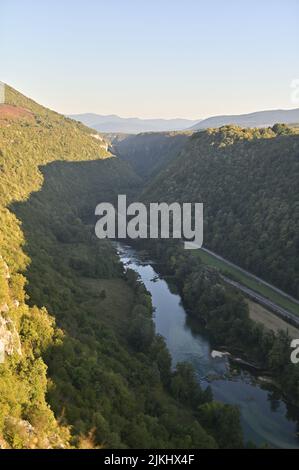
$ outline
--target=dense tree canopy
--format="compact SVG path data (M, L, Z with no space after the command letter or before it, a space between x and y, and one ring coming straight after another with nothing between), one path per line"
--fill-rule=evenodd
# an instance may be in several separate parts
M234 126L225 126L219 129L212 129L194 134L179 155L147 187L144 198L148 201L204 202L204 244L213 250L295 296L299 297L299 206L298 199L299 177L299 135L293 130L284 125L278 124L272 128L260 129L244 129Z
M114 201L118 193L130 194L131 189L138 186L139 179L125 163L107 153L101 140L93 138L89 129L42 107L7 87L7 102L16 109L15 118L2 116L0 124L1 191L0 272L1 320L3 325L12 325L15 344L0 369L0 446L21 447L80 447L219 448L218 440L201 425L198 407L211 402L211 394L203 392L195 382L191 371L183 365L172 371L170 358L163 339L154 333L151 300L144 287L130 270L126 274L110 243L97 240L93 234L93 213L96 204L102 200ZM239 419L234 423L240 440Z

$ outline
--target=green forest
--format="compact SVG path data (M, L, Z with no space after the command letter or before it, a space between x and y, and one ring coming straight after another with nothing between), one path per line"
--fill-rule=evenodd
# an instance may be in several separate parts
M241 465L270 460L299 448L299 61L299 0L243 2L214 0L160 1L106 0L0 0L0 464L9 459L49 461L69 460L135 469L147 465L158 468L168 465L208 466Z
M297 297L299 293L299 223L298 202L299 172L299 136L297 130L279 123L271 128L245 129L235 126L228 126L195 133L188 139L183 149L174 151L166 168L148 181L140 198L145 202L204 202L204 245ZM202 264L199 257L190 254L173 241L155 243L139 242L139 247L149 249L157 261L176 282L188 313L200 323L216 347L222 346L257 364L272 376L293 403L299 404L299 367L289 361L291 339L285 331L275 333L250 319L248 307L243 296L225 285L216 270ZM149 147L143 157L140 151L137 169L140 175L148 175L148 159ZM129 152L126 158L135 170L136 162ZM141 145L142 136L134 136L136 147ZM156 144L147 137L147 146L154 149ZM166 146L164 152L168 155Z
M251 130L228 126L197 133L150 133L116 139L108 151L105 138L86 127L41 106L7 86L5 104L0 106L0 256L0 337L6 348L5 361L0 366L0 447L5 448L240 448L250 445L243 440L239 408L214 401L210 387L203 391L196 379L195 372L188 363L179 363L174 370L164 339L155 333L151 297L135 272L125 268L120 262L113 244L94 236L94 209L100 201L115 203L119 193L148 202L154 201L205 202L205 242L207 246L296 296L298 292L298 187L298 164L299 137L295 130L283 125ZM215 269L208 267L173 241L148 243L145 248L164 266L164 274L170 275L178 288L188 313L208 335L214 347L222 346L256 363L273 377L292 403L299 405L299 367L289 362L290 339L284 331L275 334L249 318L248 307L242 295L227 287Z
M204 245L214 251L294 296L299 298L299 207L298 196L299 174L299 136L297 130L278 123L271 128L251 129L242 129L236 126L226 126L193 134L179 154L173 158L165 170L160 173L148 184L143 195L144 201L185 202L204 202Z
M107 153L105 142L93 137L94 131L38 105L7 86L6 91L6 105L0 107L1 209L1 271L0 294L1 298L0 329L2 340L7 343L5 361L0 366L0 443L2 448L222 448L244 446L238 408L214 402L210 390L201 390L189 365L181 363L172 371L170 357L162 337L155 335L151 298L133 271L125 272L111 243L97 240L93 234L93 214L95 203L101 200L114 201L119 192L129 193L140 185L140 179L127 164ZM15 114L7 116L7 104Z

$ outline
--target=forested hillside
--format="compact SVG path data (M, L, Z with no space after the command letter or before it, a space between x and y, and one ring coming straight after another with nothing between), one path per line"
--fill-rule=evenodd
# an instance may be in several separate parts
M283 125L276 125L271 128L261 129L243 129L232 126L226 126L219 129L211 129L193 135L178 157L171 162L149 185L143 197L148 201L204 202L204 245L293 295L299 297L299 205L298 198L299 176L299 135L293 130Z
M154 334L151 299L132 271L125 273L110 242L98 241L93 234L93 210L100 200L113 201L120 191L130 195L140 181L127 164L105 152L105 144L92 136L89 129L40 106L6 86L6 104L0 106L1 210L0 246L1 260L0 294L1 298L0 337L5 347L4 363L0 365L0 447L26 448L53 447L156 447L161 448L242 447L238 409L225 405L213 404L209 389L204 392L196 384L193 370L186 365L179 365L176 371L171 371L169 354L162 339ZM225 439L210 424L215 418L222 429Z
M0 236L1 264L2 262L0 327L2 341L6 352L4 362L0 367L0 430L1 446L23 447L51 447L68 445L68 430L59 425L48 405L45 397L47 389L46 365L42 358L43 353L51 343L55 345L57 332L52 318L44 308L29 307L24 287L26 280L24 273L31 261L24 249L26 241L18 219L8 207L14 202L26 200L31 192L39 190L44 180L38 166L56 160L72 160L105 158L109 155L103 149L100 142L89 136L90 131L82 125L68 120L28 99L6 85L5 90L6 103L0 106L0 158L1 162L0 183L0 211L1 223Z

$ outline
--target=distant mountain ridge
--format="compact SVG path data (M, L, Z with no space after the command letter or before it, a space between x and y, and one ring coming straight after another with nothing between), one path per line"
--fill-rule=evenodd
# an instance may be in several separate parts
M277 123L293 124L299 122L299 108L295 109L285 110L269 110L237 115L225 115L215 116L202 120L191 127L190 130L194 131L203 129L220 127L224 125L237 125L243 127L263 127L272 126Z
M181 118L169 119L143 119L134 117L132 118L125 118L115 115L100 115L93 113L85 113L83 114L79 114L69 115L67 116L78 121L100 132L136 134L144 132L161 132L185 130L191 127L199 122L199 120L179 119Z
M166 132L186 130L195 131L210 128L215 128L227 125L236 125L249 128L258 127L265 127L272 126L276 123L281 123L290 124L299 123L299 108L286 110L269 110L237 115L217 115L201 120L193 120L176 118L172 119L143 119L135 117L131 118L124 118L117 115L101 115L94 113L73 114L68 116L100 132L112 133L137 134L147 132Z

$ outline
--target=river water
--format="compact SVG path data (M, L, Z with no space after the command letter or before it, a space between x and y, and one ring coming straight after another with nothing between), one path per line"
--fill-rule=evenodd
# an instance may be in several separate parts
M148 290L152 296L152 302L155 309L154 318L157 333L161 334L165 339L172 358L173 367L178 362L185 361L190 362L194 367L198 380L203 388L210 384L215 399L224 403L234 404L239 406L241 414L241 419L245 440L253 442L258 445L267 444L272 447L279 448L299 448L299 411L286 405L277 392L267 389L259 383L246 371L231 369L226 358L212 359L209 339L199 332L199 327L187 315L182 305L180 296L175 292L173 286L163 278L159 277L151 260L145 258L133 248L124 244L117 244L118 253L124 265L137 272Z

